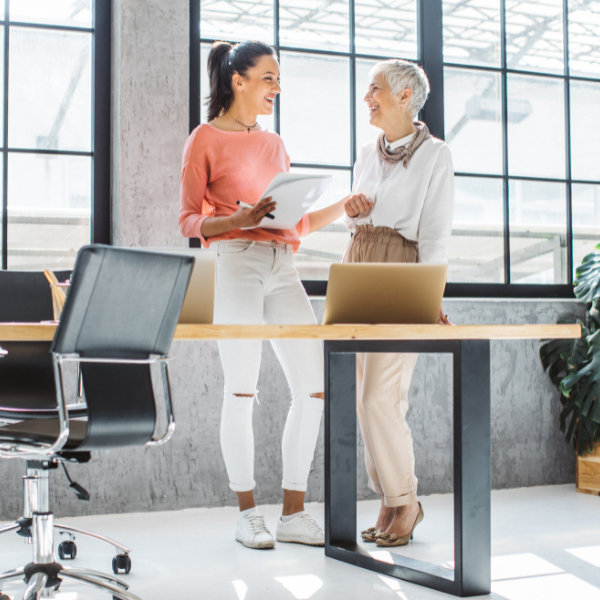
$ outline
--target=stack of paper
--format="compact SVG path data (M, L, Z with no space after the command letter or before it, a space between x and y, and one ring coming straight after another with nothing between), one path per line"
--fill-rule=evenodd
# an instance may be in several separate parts
M274 219L263 219L257 227L263 228L288 229L295 227L309 209L320 197L331 183L334 178L330 175L287 173L278 173L273 179L260 199L271 196L277 204L276 208L273 212Z

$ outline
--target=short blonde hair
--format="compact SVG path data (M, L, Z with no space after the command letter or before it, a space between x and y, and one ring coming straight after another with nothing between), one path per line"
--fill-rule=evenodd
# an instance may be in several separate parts
M385 61L379 62L370 70L370 78L381 73L390 87L394 96L396 96L406 88L410 88L413 93L410 101L409 108L415 118L424 105L428 97L430 91L430 87L428 79L423 69L417 64L407 61L399 59L392 59Z

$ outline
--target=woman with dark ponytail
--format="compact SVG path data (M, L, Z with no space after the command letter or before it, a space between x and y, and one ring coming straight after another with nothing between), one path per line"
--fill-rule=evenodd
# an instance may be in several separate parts
M316 319L295 267L294 258L302 236L319 229L342 215L344 200L326 208L309 213L293 229L283 230L258 227L266 215L277 209L271 198L259 199L276 173L289 171L290 161L281 138L275 133L263 130L257 122L257 116L272 114L276 96L280 93L278 61L272 48L262 42L249 41L234 46L225 42L214 43L208 59L210 94L208 101L208 122L193 130L184 147L181 186L180 230L185 237L199 237L204 247L216 248L215 324L316 324ZM273 340L272 344L288 381L292 399L283 434L283 513L277 524L276 541L323 546L323 530L304 509L304 496L323 411L324 385L322 348L319 340ZM254 444L252 426L252 412L256 396L262 344L261 340L224 340L218 342L225 382L220 435L223 454L232 489L237 493L240 511L235 538L249 548L273 548L275 542L254 502ZM253 208L239 208L237 200L250 204Z

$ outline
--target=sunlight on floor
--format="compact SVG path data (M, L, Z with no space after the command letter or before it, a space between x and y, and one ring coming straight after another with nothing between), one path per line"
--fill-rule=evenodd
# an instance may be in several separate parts
M275 577L275 580L282 584L284 588L291 592L296 600L308 600L323 587L323 581L315 575L309 574L304 575L281 577Z
M396 592L396 593L401 600L408 600L405 594L401 590L401 586L399 580L380 575L377 576L391 589Z
M241 580L233 580L232 583L238 600L245 600L246 595L248 591L248 588L245 582Z
M567 549L566 552L568 552L580 559L585 561L593 565L593 566L600 567L600 546L593 546L589 547L576 548L572 549Z
M369 553L371 557L372 557L376 560L390 564L394 564L393 557L389 551L370 551Z
M563 573L563 570L530 552L525 554L521 554L493 557L491 563L491 569L492 581L554 574Z
M522 579L508 580L492 583L492 592L499 595L508 600L531 600L535 599L552 600L600 600L600 589L573 575L567 574L560 574L538 577L530 577Z

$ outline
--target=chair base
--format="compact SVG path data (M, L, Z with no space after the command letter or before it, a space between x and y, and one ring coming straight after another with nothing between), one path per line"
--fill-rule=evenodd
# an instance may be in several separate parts
M27 543L31 543L32 535L32 512L49 512L49 471L57 468L57 464L38 461L27 461L27 474L23 479L24 516L13 523L0 527L0 536L14 531L25 539ZM114 547L117 553L112 560L113 572L118 575L122 570L126 575L131 569L131 549L116 541L103 535L67 525L54 523L54 528L62 535L67 534L67 539L58 546L59 558L63 560L75 559L77 551L73 533L97 539Z
M52 593L59 589L63 581L85 584L103 590L112 595L113 599L124 600L140 600L139 597L127 591L129 586L118 578L89 569L84 569L64 567L59 563L54 562L46 564L31 563L20 568L0 574L0 594L2 594L2 584L11 581L22 579L27 585L22 597L25 600L39 600L47 596L48 592Z
M113 559L113 570L116 575L122 570L127 574L131 571L131 560L130 556L131 549L112 539L97 533L73 527L55 523L53 528L61 534L69 534L69 539L59 545L59 555L62 560L74 559L77 551L74 541L75 537L71 534L75 533L100 540L114 547L118 553ZM31 540L31 520L24 517L15 522L1 527L0 528L0 536L14 531L19 535L25 538L29 544ZM64 544L70 544L69 550L63 554L61 547Z
M33 561L24 567L13 570L0 575L0 594L4 582L21 579L25 582L26 588L22 596L23 600L39 600L43 598L53 597L55 591L59 589L63 581L81 583L102 589L111 594L113 600L141 600L128 591L128 584L113 576L89 569L72 568L63 566L54 559L54 521L52 512L33 512L31 520L31 524L29 528L31 535L33 555Z

